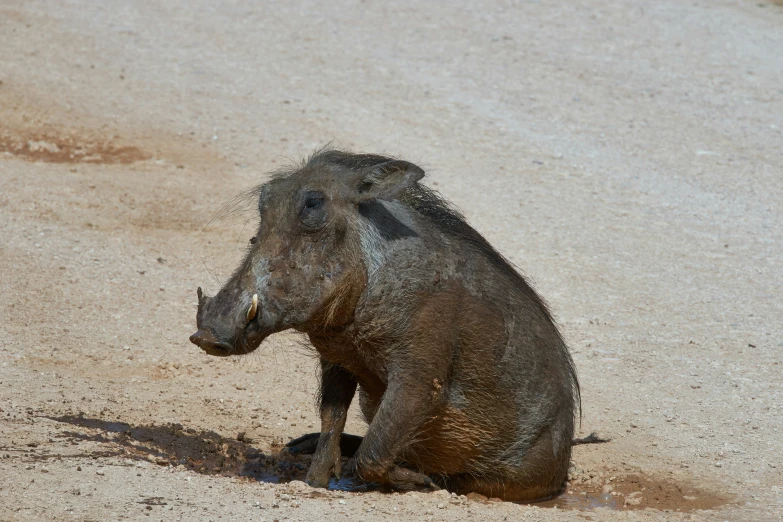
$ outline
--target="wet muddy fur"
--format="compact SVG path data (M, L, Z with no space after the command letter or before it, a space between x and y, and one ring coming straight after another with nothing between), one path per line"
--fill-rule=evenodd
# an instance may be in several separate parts
M425 173L412 163L385 157L324 149L293 170L281 172L257 190L261 223L243 264L215 297L199 297L198 330L190 339L212 355L231 355L251 352L270 334L290 327L307 334L321 358L321 433L292 441L290 450L314 454L306 482L324 488L331 476L340 474L340 456L353 454L359 477L399 490L445 488L458 493L476 492L491 497L527 501L549 497L560 492L567 475L580 393L573 362L545 304L522 276L437 193L418 183ZM356 394L369 429L364 437L342 436L348 409ZM258 313L248 314L252 296L257 295Z

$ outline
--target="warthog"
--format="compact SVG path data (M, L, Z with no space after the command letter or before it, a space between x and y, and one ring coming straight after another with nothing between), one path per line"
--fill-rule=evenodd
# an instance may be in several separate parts
M211 356L243 355L255 350L268 335L291 328L306 333L321 359L320 433L306 435L289 443L289 451L315 453L306 480L311 486L326 487L331 476L341 474L341 456L353 454L359 478L399 490L445 487L458 493L474 492L510 500L536 500L557 494L567 477L579 390L574 364L545 303L518 272L436 192L420 184L424 171L413 163L382 156L323 149L296 168L278 173L258 189L259 227L242 264L214 298L198 293L197 332L189 338ZM343 434L348 408L358 388L361 409L369 427L363 438Z

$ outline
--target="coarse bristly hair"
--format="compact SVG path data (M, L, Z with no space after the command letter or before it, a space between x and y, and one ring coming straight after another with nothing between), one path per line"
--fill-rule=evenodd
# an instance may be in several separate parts
M354 458L360 478L404 490L433 485L430 476L439 476L440 486L459 492L474 491L515 500L534 500L556 493L567 478L577 404L581 420L580 392L573 361L547 305L518 270L477 232L444 196L420 183L425 171L410 162L377 154L356 154L326 147L298 164L273 172L267 182L242 195L242 203L255 195L261 223L243 264L215 297L199 303L199 345L210 353L234 349L238 355L255 349L266 336L290 327L306 333L321 360L321 395L322 430L307 479L325 486L342 453L334 434L342 434L350 405L358 389L361 410L370 427ZM242 313L254 292L258 292L259 313L254 323Z
M537 293L515 265L493 247L482 235L469 225L460 211L446 198L440 192L418 183L404 191L397 199L433 224L446 235L469 244L488 259L494 267L515 282L518 289L537 305L546 319L556 325L548 303ZM399 159L394 157L374 154L357 154L327 146L317 151L293 168L283 169L275 173L274 177L285 177L301 169L317 169L321 167L333 165L356 171L376 168ZM556 328L560 343L560 351L567 364L572 383L574 398L581 419L581 393L576 369L572 358L558 328Z

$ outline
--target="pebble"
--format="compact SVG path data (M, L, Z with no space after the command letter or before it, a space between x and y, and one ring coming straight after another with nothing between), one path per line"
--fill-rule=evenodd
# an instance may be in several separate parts
M607 484L603 486L602 491L603 494L608 494L612 492L614 488L613 487L613 486Z
M344 505L346 504L345 500L341 500L343 499L339 500L338 502L340 505Z
M444 509L448 506L444 503L439 503L437 506L438 509Z
M641 504L642 500L642 493L638 491L628 494L624 501L624 505L637 505Z
M98 475L103 476L105 474L103 470L97 470L96 473Z

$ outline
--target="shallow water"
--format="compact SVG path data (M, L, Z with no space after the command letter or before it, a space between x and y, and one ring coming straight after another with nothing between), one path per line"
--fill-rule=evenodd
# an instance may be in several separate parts
M567 492L553 499L546 501L533 504L539 507L557 508L561 509L580 510L590 510L598 508L604 508L616 510L624 509L623 501L622 497L614 496L610 494L604 494L596 495L585 492L579 493L575 493Z
M376 488L376 484L366 483L364 482L354 475L345 475L339 479L333 478L329 481L328 489L331 490L353 492L365 492L370 491Z

